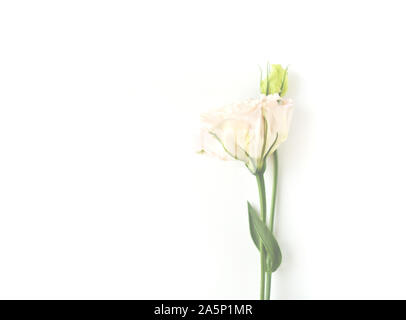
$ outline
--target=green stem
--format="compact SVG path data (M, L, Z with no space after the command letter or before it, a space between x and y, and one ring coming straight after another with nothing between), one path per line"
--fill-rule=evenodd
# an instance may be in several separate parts
M268 272L270 271L266 272L266 275L265 280L266 278L265 287L265 300L270 300L270 292L271 286L272 272Z
M266 292L265 296L265 300L270 300L271 284L272 276L272 272L268 271L270 272L266 272L266 277L265 292Z
M272 189L271 208L270 213L269 228L270 230L273 234L274 222L275 211L276 195L277 190L278 170L278 155L276 150L273 154L273 164L272 168L273 174L273 184ZM271 286L272 276L272 272L268 272L267 275L266 283L266 287L265 291L266 291L265 299L268 300L270 299Z
M264 223L266 223L266 200L265 189L264 176L263 171L262 173L258 173L256 176L258 187L260 202L260 206L261 218ZM262 300L264 300L265 290L265 271L266 255L265 248L262 242L261 241L260 250L261 267L260 298Z

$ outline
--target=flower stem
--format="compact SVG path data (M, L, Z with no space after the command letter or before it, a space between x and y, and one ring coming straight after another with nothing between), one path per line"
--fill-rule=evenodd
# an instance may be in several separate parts
M256 176L258 187L260 203L260 208L261 218L264 223L266 223L266 200L265 189L264 176L263 171L262 173L258 173ZM265 289L265 271L266 255L265 248L262 242L261 241L260 250L261 271L260 294L260 299L264 301Z
M271 206L270 213L269 228L272 233L273 233L274 221L275 212L276 194L277 190L278 170L278 155L276 150L273 154L273 164L272 168L273 174L273 182L272 191ZM272 276L272 272L271 271L267 273L266 286L266 290L265 299L268 300L270 299L271 285Z

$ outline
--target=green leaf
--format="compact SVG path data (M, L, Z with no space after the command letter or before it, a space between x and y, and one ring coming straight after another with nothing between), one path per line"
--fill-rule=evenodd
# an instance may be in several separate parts
M247 200L249 216L248 214L249 220L249 224L250 234L253 241L258 250L260 249L260 240L258 235L254 227L252 220L251 215L256 214L257 214L255 210L250 203Z
M250 234L253 241L257 249L260 250L260 239L255 229L252 221L251 214L257 214L256 210L253 208L251 204L247 201L249 214L248 216L249 218L249 222ZM267 256L266 263L266 271L269 272L271 271L271 261L269 256Z
M250 230L251 236L258 249L261 242L262 242L268 255L270 262L267 258L267 270L271 269L273 273L278 269L280 265L282 260L282 256L280 248L275 238L272 233L253 208L248 201L248 209L250 226ZM269 268L269 264L273 265Z

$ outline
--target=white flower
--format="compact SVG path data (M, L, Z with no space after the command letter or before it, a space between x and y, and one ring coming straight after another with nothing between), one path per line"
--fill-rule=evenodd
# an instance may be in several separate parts
M271 95L261 95L259 99L251 99L240 103L234 104L203 114L201 118L203 126L201 132L201 152L207 153L219 157L224 160L233 159L243 161L250 171L255 174L265 169L265 159L277 149L279 145L287 139L293 106L290 99L283 99L277 94Z

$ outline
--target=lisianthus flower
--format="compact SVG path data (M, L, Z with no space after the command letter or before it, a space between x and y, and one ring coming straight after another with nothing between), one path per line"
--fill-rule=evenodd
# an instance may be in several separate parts
M201 115L202 127L200 139L201 145L201 152L213 155L225 160L233 159L243 161L249 170L254 174L265 170L265 159L276 150L287 138L290 124L293 105L291 100L282 98L277 94L262 95L257 99L252 99L226 106Z

